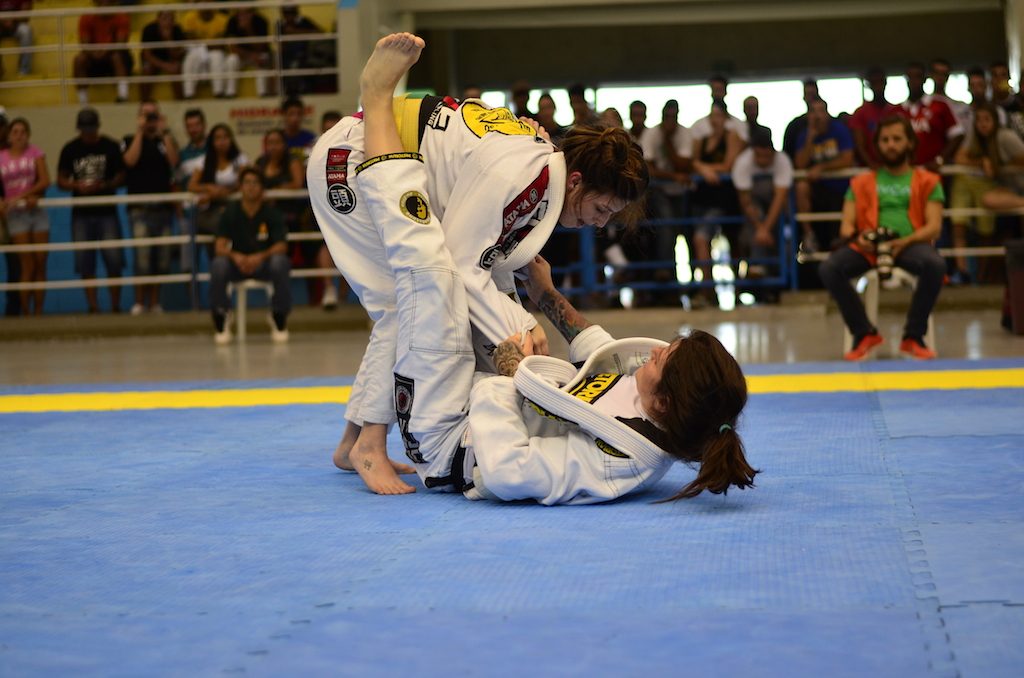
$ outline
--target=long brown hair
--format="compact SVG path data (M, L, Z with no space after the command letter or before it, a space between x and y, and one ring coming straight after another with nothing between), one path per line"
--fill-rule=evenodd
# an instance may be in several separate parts
M1000 123L996 104L986 101L974 108L974 119L970 145L968 149L968 157L973 160L979 160L988 157L994 170L998 171L1002 164L1000 160L998 138ZM977 112L985 111L991 116L993 123L992 133L988 137L984 137L977 131Z
M565 156L567 175L579 170L583 178L583 189L576 196L577 204L581 203L587 193L610 194L626 202L627 206L615 219L629 225L635 224L644 214L643 199L650 181L649 170L642 151L625 129L597 124L572 126L560 144Z
M725 494L731 485L741 489L754 486L753 478L759 471L753 469L746 460L742 441L736 429L738 418L747 401L747 386L742 370L734 358L714 336L696 329L687 336L680 338L664 366L655 394L664 405L658 420L667 430L667 453L687 463L699 463L698 477L665 502L696 496L705 490Z

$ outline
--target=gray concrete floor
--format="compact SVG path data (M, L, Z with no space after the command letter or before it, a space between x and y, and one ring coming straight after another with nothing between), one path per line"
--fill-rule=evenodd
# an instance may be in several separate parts
M317 309L297 309L290 322L291 341L283 346L270 343L263 312L252 309L248 341L220 347L214 346L208 314L199 312L135 318L123 315L0 319L0 384L9 385L185 381L219 379L279 379L354 376L369 335L368 322L359 307L347 307L330 314ZM649 336L668 339L689 328L700 328L715 334L742 364L835 361L842 358L842 322L837 312L819 292L786 297L781 305L743 308L730 312L669 309L606 310L586 312L587 318L606 327L614 336ZM1024 336L1014 336L999 326L1001 289L984 292L945 290L934 315L937 329L937 351L940 358L971 359L1024 356ZM906 299L898 296L883 297L880 328L887 342L877 351L878 359L897 359ZM544 319L554 355L566 356L566 344Z

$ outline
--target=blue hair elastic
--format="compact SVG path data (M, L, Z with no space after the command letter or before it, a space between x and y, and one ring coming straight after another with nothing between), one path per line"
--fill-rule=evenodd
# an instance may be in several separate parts
M726 430L732 430L732 426L728 424L724 424L720 426L719 431L720 434L724 432Z

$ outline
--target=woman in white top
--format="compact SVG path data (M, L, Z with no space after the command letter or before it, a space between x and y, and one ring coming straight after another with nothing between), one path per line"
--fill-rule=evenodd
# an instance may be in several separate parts
M206 157L203 165L195 170L188 184L188 190L199 195L199 209L196 215L197 231L201 234L214 235L220 215L226 206L226 198L239 189L239 172L250 163L248 157L239 150L230 127L225 124L217 124L211 130L208 136ZM212 246L208 246L208 251L212 253Z

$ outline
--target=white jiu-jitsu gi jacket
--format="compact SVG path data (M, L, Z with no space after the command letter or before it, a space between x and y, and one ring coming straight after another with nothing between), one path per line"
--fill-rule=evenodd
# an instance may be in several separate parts
M476 382L471 395L469 417L472 452L475 456L474 486L464 492L469 499L517 500L534 499L543 504L586 504L607 501L651 486L661 479L675 460L652 440L664 434L648 421L618 419L604 414L584 400L569 393L588 376L599 374L632 374L649 359L652 347L667 345L656 339L635 338L616 341L599 326L590 326L570 344L570 359L575 363L585 360L581 368L548 356L529 356L521 362L514 378L490 377Z
M431 99L439 102L421 122L419 146L427 168L427 187L431 208L442 223L446 242L467 293L471 325L489 341L488 351L512 335L535 327L536 319L510 296L516 291L512 272L528 264L548 240L562 210L566 181L565 157L528 125L516 119L507 108L492 109L479 100Z

